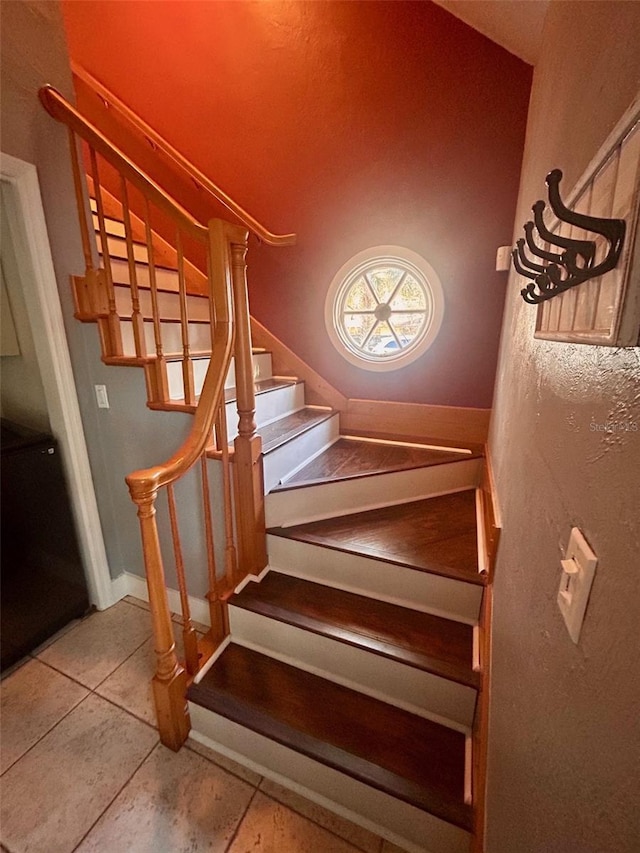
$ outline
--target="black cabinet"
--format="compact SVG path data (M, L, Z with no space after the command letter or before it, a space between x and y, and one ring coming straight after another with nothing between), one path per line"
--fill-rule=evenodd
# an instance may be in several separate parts
M0 587L1 669L10 666L73 619L82 616L90 608L85 577L57 442L52 436L37 433L3 419L0 439L1 453L0 469L1 481L1 582Z

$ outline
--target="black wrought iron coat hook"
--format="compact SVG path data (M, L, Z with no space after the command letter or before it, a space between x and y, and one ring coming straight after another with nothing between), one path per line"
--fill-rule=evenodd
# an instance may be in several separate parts
M598 277L615 268L621 254L626 228L625 220L599 218L569 210L560 199L559 186L563 172L557 168L546 177L550 207L557 218L561 221L603 237L608 241L609 247L602 261L595 265L597 240L578 240L551 233L542 220L546 202L539 200L533 206L534 221L528 221L524 226L525 237L518 240L512 254L514 267L519 274L532 280L521 291L523 299L530 304L538 304L592 278ZM559 253L543 249L534 241L534 229L536 229L542 241L563 250ZM534 262L525 252L525 242L531 254L543 260L542 264Z

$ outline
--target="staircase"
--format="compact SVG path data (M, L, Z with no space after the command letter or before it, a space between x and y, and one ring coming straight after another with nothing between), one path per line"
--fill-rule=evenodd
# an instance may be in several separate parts
M189 691L192 736L315 799L411 849L445 853L468 850L472 827L471 740L479 684L476 629L486 577L478 572L475 488L482 459L473 454L341 438L270 491L266 499L269 569L259 581L249 581L229 599L230 638L208 668L198 675Z
M206 528L210 580L215 594L208 594L212 627L203 653L191 624L173 491L169 491L169 510L184 619L185 664L176 665L172 635L157 629L158 671L154 683L161 733L187 689L189 715L171 746L177 749L191 726L191 736L416 853L465 853L482 850L482 757L486 678L485 647L490 571L495 542L482 453L477 448L441 446L341 434L340 413L327 406L306 404L304 384L295 377L278 375L271 352L252 349L254 416L263 451L256 459L264 498L267 558L248 571L238 571L233 533L255 509L237 500L242 493L235 476L235 517L230 510L232 486L227 469L241 466L237 408L246 425L247 405L236 390L238 357L229 363L217 425L202 453L202 473L206 515L210 509L209 476L224 483L227 564L222 572L212 562L212 532ZM200 413L199 398L209 394L207 372L212 355L212 311L200 273L129 211L125 202L100 189L93 169L91 213L101 273L74 280L78 319L98 323L105 363L144 369L150 408ZM167 611L165 593L150 576L151 607ZM142 510L142 539L152 552L151 564L161 562Z

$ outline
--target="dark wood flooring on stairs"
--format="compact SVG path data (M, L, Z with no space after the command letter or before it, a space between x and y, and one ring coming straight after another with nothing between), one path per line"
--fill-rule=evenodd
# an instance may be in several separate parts
M307 407L259 428L262 439L262 453L267 453L277 448L331 417L335 412L329 409L320 409L312 407Z
M283 528L270 528L268 533L282 537L307 542L341 551L365 556L478 584L485 584L485 577L478 572L475 496L475 490L471 490Z
M256 395L281 388L298 384L298 380L294 379L274 377L269 378L257 381L254 385L254 392ZM227 388L225 391L225 403L236 401L236 388Z
M312 481L338 480L371 475L378 473L404 470L435 465L447 462L473 458L478 454L457 452L450 450L433 450L429 448L367 441L350 438L340 438L338 441L281 485L277 490L293 488Z
M465 739L463 734L254 651L231 643L200 683L189 687L189 699L208 709L415 806L467 830L471 830L471 807L464 802Z
M260 583L252 582L230 599L229 604L320 634L472 687L478 687L479 677L472 667L473 639L472 626L305 580L281 574L272 570Z

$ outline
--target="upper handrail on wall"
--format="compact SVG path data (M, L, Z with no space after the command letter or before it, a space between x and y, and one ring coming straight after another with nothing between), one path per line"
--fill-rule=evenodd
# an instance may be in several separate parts
M274 234L267 229L216 185L119 99L84 69L75 63L71 63L73 75L94 91L106 109L111 109L120 115L152 148L155 152L164 155L172 164L185 173L198 190L203 190L225 206L253 233L263 242L271 246L294 245L297 239L296 234Z
M186 210L167 194L164 190L142 171L122 152L118 149L52 86L46 85L39 90L39 98L48 113L90 144L104 159L110 163L157 206L174 217L177 223L196 239L203 240L207 238L208 232L207 227L198 221Z

